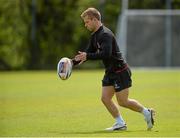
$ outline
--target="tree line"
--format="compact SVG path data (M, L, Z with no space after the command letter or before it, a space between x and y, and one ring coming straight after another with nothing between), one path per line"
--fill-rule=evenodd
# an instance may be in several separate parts
M115 32L116 32L116 25L121 8L122 2L121 0L0 0L0 70L15 70L38 69L56 69L56 66L60 58L64 57L68 57L72 58L77 52L77 51L85 49L87 44L90 33L84 28L83 22L80 17L81 12L89 7L94 7L101 11L103 23ZM138 8L142 9L153 8L165 8L165 0L129 0L129 8ZM178 9L180 4L178 0L172 0L172 7Z

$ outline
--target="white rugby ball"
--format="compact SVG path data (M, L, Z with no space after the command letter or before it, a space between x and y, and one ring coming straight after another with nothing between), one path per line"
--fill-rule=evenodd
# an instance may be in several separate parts
M70 59L66 57L62 57L64 58L60 59L59 63L58 61L57 70L58 76L63 80L64 80L68 79L71 75L72 69L72 64L71 59Z

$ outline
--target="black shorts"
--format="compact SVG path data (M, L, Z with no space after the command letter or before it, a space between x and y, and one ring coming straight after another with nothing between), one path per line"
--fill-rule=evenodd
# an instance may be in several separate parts
M104 77L102 81L102 86L114 86L115 91L118 92L124 89L128 88L132 86L131 73L130 69L128 67L127 69L123 71L118 73L114 72L109 73L105 73Z

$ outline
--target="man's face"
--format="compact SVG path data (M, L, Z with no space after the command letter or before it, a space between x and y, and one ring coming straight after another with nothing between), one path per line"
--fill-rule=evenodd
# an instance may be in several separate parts
M95 29L95 20L90 18L87 16L86 15L83 19L85 26L89 31L93 32Z

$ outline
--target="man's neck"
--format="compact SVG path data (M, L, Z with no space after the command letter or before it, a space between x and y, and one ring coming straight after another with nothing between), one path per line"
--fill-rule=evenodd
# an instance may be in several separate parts
M102 25L102 23L100 22L99 21L95 30L92 32L95 33Z

